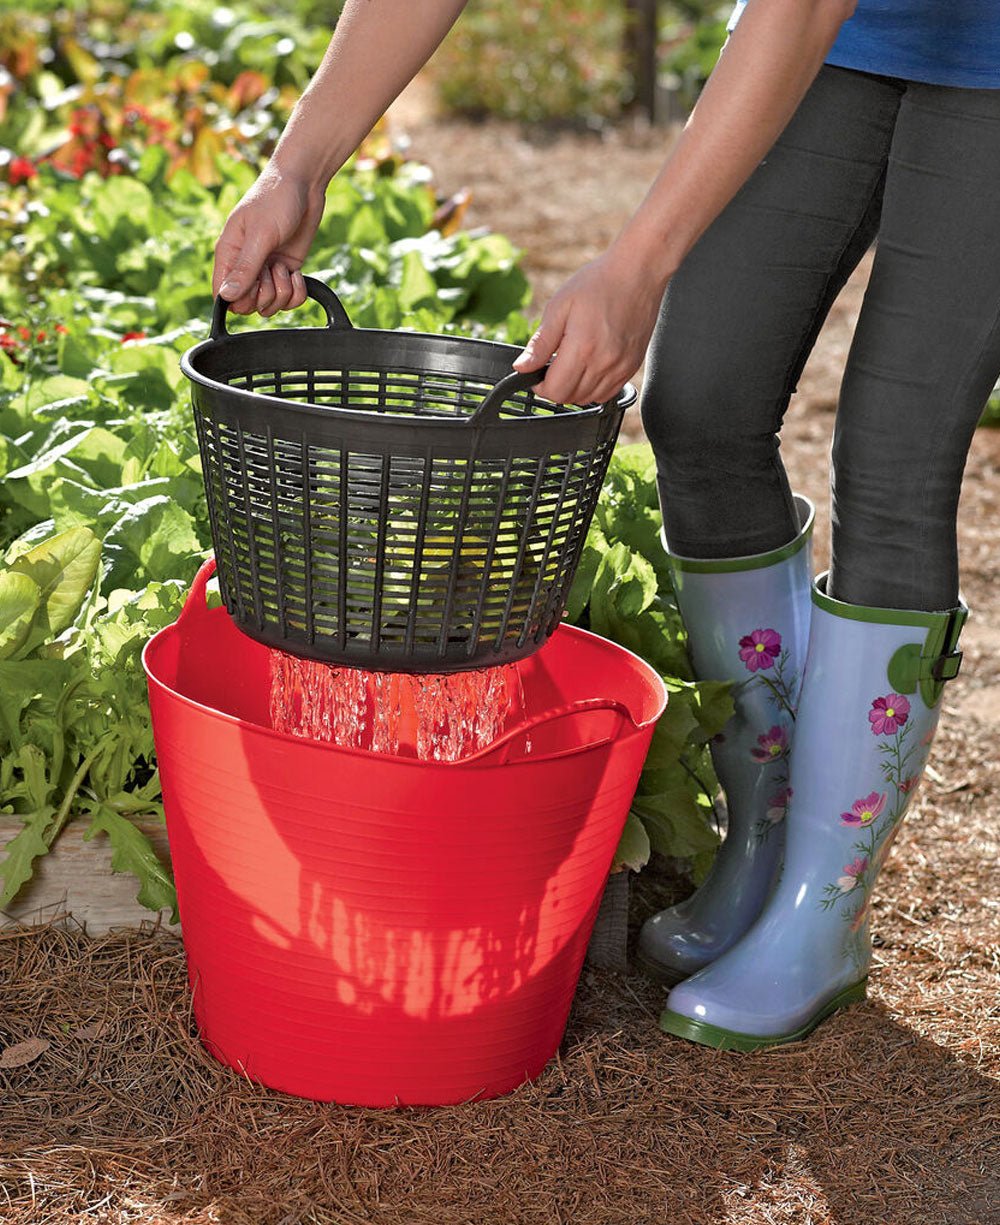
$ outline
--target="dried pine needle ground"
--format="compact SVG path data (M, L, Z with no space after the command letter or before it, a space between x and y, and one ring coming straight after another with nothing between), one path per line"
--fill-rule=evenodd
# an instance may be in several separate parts
M654 1025L663 994L642 979L585 971L561 1053L539 1081L501 1100L448 1109L380 1111L308 1103L254 1086L210 1059L193 1035L181 945L165 931L123 932L99 939L56 928L0 931L4 1048L41 1038L49 1045L19 1066L0 1068L0 1221L12 1225L80 1222L219 1225L529 1223L700 1225L1000 1225L1000 1022L996 920L1000 883L992 734L968 721L938 738L935 771L885 873L876 920L879 945L871 1000L823 1025L807 1043L752 1055L717 1053L662 1035ZM637 920L672 883L651 874L636 879L632 907Z

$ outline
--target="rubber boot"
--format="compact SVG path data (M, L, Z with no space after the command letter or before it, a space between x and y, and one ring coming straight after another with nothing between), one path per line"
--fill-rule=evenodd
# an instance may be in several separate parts
M795 497L801 527L792 542L764 554L719 560L688 559L667 552L679 606L687 630L694 675L701 680L734 680L735 714L710 747L715 769L726 796L728 819L726 836L703 883L688 899L647 919L641 931L637 951L637 964L647 975L669 985L706 966L736 942L758 916L774 880L783 846L783 820L788 800L787 754L792 739L801 673L807 646L810 613L811 549L814 509L808 499Z
M810 642L790 764L791 804L787 819L785 861L781 877L761 915L741 941L711 965L672 990L659 1024L663 1030L720 1049L748 1050L799 1040L837 1008L864 997L871 954L869 907L875 880L923 772L936 727L944 681L956 676L961 656L955 648L968 611L964 605L942 612L879 609L846 604L825 595L825 575L815 584Z

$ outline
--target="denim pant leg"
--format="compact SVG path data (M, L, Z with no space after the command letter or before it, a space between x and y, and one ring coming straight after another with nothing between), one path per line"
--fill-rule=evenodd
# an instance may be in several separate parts
M649 349L642 401L643 425L655 451L666 538L673 552L694 557L728 557L767 551L790 540L799 526L778 448L777 431L804 364L834 298L870 244L878 225L885 166L904 83L838 68L824 66L773 149L687 256L669 285Z
M964 465L977 421L1000 372L1000 90L963 89L910 83L902 100L889 156L881 222L871 280L857 326L842 385L833 450L833 557L828 590L843 601L882 607L940 610L954 607L958 597L956 516Z

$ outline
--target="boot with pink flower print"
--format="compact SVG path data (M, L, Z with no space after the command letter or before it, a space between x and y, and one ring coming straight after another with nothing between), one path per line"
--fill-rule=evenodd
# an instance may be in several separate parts
M965 605L939 612L871 608L843 603L826 595L824 575L814 585L811 633L790 761L790 786L794 794L786 822L785 862L780 879L754 926L727 953L670 992L660 1025L667 1032L721 1049L749 1050L801 1039L835 1009L864 997L871 954L869 907L874 883L922 775L936 727L944 682L956 676L961 655L955 648L968 611Z
M773 884L782 851L784 817L790 794L787 765L809 629L813 506L806 498L795 498L800 527L793 541L768 553L718 560L684 558L666 549L695 675L700 680L733 680L734 715L711 747L713 762L725 794L728 816L726 836L703 883L688 899L649 918L641 930L636 961L644 972L661 982L674 983L704 967L734 944L756 918Z

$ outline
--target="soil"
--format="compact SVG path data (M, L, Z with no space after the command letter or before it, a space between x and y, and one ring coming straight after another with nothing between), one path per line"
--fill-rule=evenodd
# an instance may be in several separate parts
M390 1225L556 1225L1000 1225L1000 1016L998 990L1000 645L997 503L1000 433L980 430L970 457L960 516L963 590L971 609L962 675L946 691L942 724L920 798L880 879L875 908L876 954L868 1000L830 1019L805 1043L752 1055L724 1055L665 1036L655 1025L664 993L639 976L584 970L561 1051L539 1080L498 1101L430 1111L371 1111L302 1102L248 1083L208 1058L193 1035L182 949L165 931L119 933L97 940L55 928L0 930L0 968L5 994L0 1036L5 1047L40 1037L49 1043L20 1067L0 1067L0 1220L10 1225L80 1222L249 1225L378 1221ZM396 131L408 130L412 154L433 166L442 192L473 191L466 223L502 230L522 246L538 307L582 262L600 252L638 202L668 149L671 133L635 127L538 135L501 122L472 125L435 119L417 92L395 111ZM864 290L867 262L839 296L787 415L783 452L795 488L809 494L818 507L817 564L827 561L829 449L839 377ZM677 880L648 870L633 880L632 925L677 894ZM633 416L627 436L641 435Z

